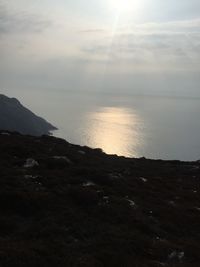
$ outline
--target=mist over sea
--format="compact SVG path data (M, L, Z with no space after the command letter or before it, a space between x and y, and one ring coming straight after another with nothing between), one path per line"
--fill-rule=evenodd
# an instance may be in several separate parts
M200 132L200 98L171 96L126 94L114 93L92 92L54 91L47 92L35 90L31 92L23 92L23 98L16 94L23 104L39 115L45 118L60 129L54 132L55 136L61 137L72 143L89 146L94 148L99 147L103 149L106 153L122 155L130 157L143 157L158 159L198 160L200 157L200 144L199 140Z

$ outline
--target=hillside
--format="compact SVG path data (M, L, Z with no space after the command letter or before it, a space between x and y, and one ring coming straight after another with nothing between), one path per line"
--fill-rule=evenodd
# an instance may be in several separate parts
M33 137L5 131L0 133L0 263L1 267L56 267L113 267L195 267L200 266L200 233L199 229L200 221L200 162L190 162L151 160L143 158L138 159L121 157L114 155L107 155L99 149L92 149L71 144L61 139L49 136Z
M44 134L49 134L51 130L56 130L56 127L55 127L42 118L37 116L32 112L26 108L15 98L10 98L4 95L0 94L0 129L5 130L15 131L19 132L23 134L27 134L34 135L38 136Z

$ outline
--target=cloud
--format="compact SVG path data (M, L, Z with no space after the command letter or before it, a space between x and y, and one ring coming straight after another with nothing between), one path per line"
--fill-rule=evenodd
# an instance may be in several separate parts
M12 11L7 9L6 6L1 3L0 4L0 34L16 33L36 32L40 32L47 28L51 25L52 22L41 17L39 15L27 13L22 11L23 12L18 12Z
M200 19L193 19L195 20L183 21L178 21L163 23L149 23L137 25L128 28L118 29L115 34L105 35L104 38L99 38L81 48L86 57L102 62L102 60L115 64L120 62L129 65L139 66L143 65L144 68L161 67L174 69L193 68L195 69L200 67Z
M97 33L97 34L101 33L105 33L105 30L103 29L88 29L79 31L81 33L88 33L93 34Z
M138 25L134 25L133 24L132 29L136 31L143 32L143 31L147 32L147 31L151 33L156 32L168 33L172 34L172 33L176 34L183 33L200 33L200 18L194 18L196 19L187 20L171 21L163 23L146 23Z

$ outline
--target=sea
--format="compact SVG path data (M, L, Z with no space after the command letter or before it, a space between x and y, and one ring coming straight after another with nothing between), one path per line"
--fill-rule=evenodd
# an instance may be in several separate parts
M178 160L192 161L200 159L200 97L190 97L163 95L134 94L130 93L100 92L59 90L43 91L36 90L31 93L27 91L16 96L23 104L38 115L43 117L58 128L52 135L66 139L69 143L78 144L95 148L101 148L105 153L129 157L143 157L155 159Z

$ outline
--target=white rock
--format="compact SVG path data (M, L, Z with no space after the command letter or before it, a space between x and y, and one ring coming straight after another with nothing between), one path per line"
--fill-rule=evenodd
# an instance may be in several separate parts
M71 160L65 156L54 156L53 158L57 160L63 160L70 164L71 164Z
M35 160L31 158L28 158L26 161L26 163L24 165L25 168L31 168L35 166L39 166L39 163Z
M39 177L37 176L29 175L25 175L24 178L29 179L35 179Z
M84 187L95 186L95 184L93 182L89 181L88 181L84 183L83 184Z
M111 173L110 175L109 173L109 177L113 179L118 179L122 178L122 175L120 173L116 173L115 175L115 173Z
M78 153L84 155L86 154L86 152L81 150L79 150Z
M131 207L132 207L136 206L135 202L133 200L127 199L127 200L129 203Z
M182 260L184 258L185 254L184 252L179 252L178 255L179 260Z
M199 166L194 165L192 166L191 166L193 170L195 170L199 169Z
M10 136L10 134L6 132L2 132L1 135L5 135Z
M139 178L145 183L148 181L146 178L142 177Z
M184 258L185 254L183 251L181 252L174 251L168 256L169 260L175 259L175 258L179 260L180 261Z
M176 251L172 251L174 252L170 253L168 257L170 260L176 257L177 256L177 252Z
M109 204L109 197L107 196L103 196L104 205L105 204Z

